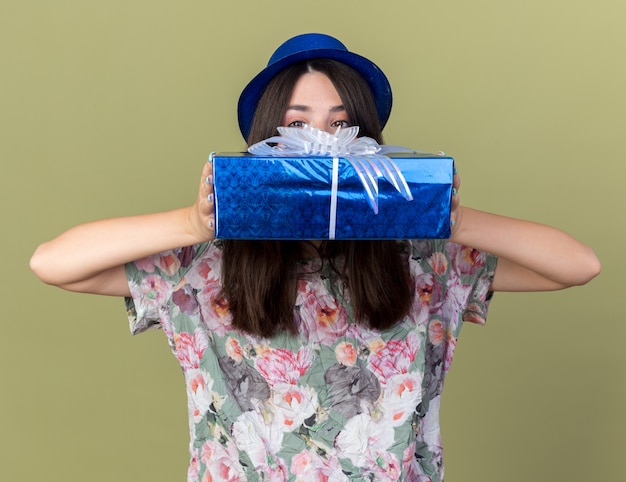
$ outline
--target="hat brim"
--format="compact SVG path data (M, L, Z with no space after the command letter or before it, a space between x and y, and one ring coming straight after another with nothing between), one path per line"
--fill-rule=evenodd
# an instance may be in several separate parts
M367 58L351 52L335 49L314 49L294 53L271 64L253 78L241 93L238 104L238 118L240 130L246 140L252 126L252 120L260 97L272 78L285 68L297 62L314 59L329 59L341 62L355 69L366 81L372 90L381 127L385 125L390 115L392 104L392 91L388 80L380 68Z

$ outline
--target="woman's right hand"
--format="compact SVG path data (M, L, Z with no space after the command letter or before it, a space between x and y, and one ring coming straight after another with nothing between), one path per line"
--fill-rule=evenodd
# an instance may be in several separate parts
M195 203L189 207L157 213L101 220L77 226L51 240L40 245L32 256L30 267L43 282L73 291L111 295L128 296L129 290L125 275L125 264L154 254L203 242L214 238L214 217L212 171L212 163L207 163L202 172L201 184Z
M215 226L214 198L213 177L213 165L210 159L205 165L202 174L196 200L189 210L189 222L192 230L199 239L204 240L210 240L214 238Z

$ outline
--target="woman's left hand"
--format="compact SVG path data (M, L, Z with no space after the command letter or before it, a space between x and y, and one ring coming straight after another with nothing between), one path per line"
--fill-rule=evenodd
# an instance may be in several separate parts
M459 227L461 223L462 213L460 206L460 199L459 192L461 181L457 168L454 169L453 184L452 194L451 201L451 212L450 219L451 237L455 234Z

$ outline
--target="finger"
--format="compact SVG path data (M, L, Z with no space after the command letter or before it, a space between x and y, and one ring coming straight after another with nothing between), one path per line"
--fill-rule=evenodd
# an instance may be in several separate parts
M205 169L203 173L203 178L201 192L200 190L203 203L203 214L208 215L213 215L214 211L214 192L213 177L210 170Z
M458 173L458 170L455 166L454 171L453 182L452 193L452 197L451 201L452 209L454 209L459 206L460 202L459 189L460 189L461 181L460 177Z
M460 197L457 188L452 188L451 202L451 206L453 210L460 204Z
M212 210L214 188L213 181L213 167L211 163L206 163L203 169L201 176L199 191L199 199L203 208L207 202L209 203Z
M213 165L211 162L207 162L204 166L202 173L200 190L202 191L208 189L212 191L213 189Z
M207 162L204 166L201 174L198 193L198 198L196 204L196 213L195 217L198 228L202 230L210 240L214 237L215 216L214 213L214 196L213 167L212 162Z

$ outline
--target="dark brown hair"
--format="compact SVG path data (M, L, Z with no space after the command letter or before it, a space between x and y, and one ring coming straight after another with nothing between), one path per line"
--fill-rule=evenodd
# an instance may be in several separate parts
M293 311L296 299L298 276L298 259L302 257L302 242L266 240L223 240L223 294L228 302L234 326L246 332L267 337L286 331L296 333ZM324 241L319 250L320 256L327 259L343 279L348 289L356 321L377 329L388 329L409 313L413 299L407 257L401 254L401 246L394 240L356 241ZM371 90L363 78L351 68L339 62L323 59L294 64L279 73L269 84L260 99L247 141L249 145L275 135L277 126L281 125L296 82L303 74L313 71L323 73L330 79L341 98L351 124L360 126L359 135L371 137L382 144L382 134Z

